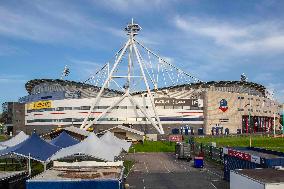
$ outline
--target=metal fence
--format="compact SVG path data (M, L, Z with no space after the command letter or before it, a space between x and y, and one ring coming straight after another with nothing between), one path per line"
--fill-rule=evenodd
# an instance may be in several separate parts
M191 142L191 149L195 155L205 156L203 157L210 160L212 160L218 163L223 164L223 148L216 147L203 144L204 143L197 143Z

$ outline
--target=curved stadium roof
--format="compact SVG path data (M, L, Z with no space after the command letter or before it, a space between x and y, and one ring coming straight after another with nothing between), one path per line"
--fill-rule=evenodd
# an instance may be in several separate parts
M158 89L160 90L167 89L171 89L188 86L188 87L197 88L208 88L212 86L217 87L225 87L235 85L240 86L249 87L258 91L265 95L265 91L266 89L263 85L252 82L240 81L210 81L208 82L201 82L189 84L180 85L172 86L161 88ZM100 89L100 87L93 85L80 82L72 81L57 79L35 79L28 81L25 85L25 87L29 94L31 94L32 89L36 86L43 83L54 83L59 84L64 86L71 85L77 86L83 88L93 88ZM116 93L120 94L123 92L119 91L110 89L106 89L107 91ZM146 91L143 91L139 92L134 93L137 94L145 92Z

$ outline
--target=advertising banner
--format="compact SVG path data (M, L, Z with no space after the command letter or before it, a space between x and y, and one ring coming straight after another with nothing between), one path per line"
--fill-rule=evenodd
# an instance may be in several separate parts
M48 100L49 101L39 101L31 103L28 104L27 109L30 110L42 109L47 108L52 108L52 101Z
M236 157L243 160L251 161L251 155L243 152L237 151L232 149L228 149L228 155L231 156Z
M176 142L182 142L182 139L183 141L182 135L170 135L169 137L169 141Z

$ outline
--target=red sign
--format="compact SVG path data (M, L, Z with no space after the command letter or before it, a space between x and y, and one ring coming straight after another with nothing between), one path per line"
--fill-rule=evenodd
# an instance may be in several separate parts
M182 142L183 138L182 139L182 135L170 135L169 137L169 141L178 142Z
M237 157L237 158L249 161L251 161L251 155L246 153L230 149L228 151L228 155L230 156Z

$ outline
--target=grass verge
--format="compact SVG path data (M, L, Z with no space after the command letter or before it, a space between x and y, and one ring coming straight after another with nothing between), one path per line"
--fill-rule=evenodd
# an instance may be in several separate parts
M135 151L136 152L174 152L175 150L175 144L174 142L162 141L144 141L143 145L142 143L136 144L131 148L129 152L132 153Z
M195 141L199 143L209 144L211 142L215 142L218 147L228 146L229 147L245 147L249 146L250 142L250 137L248 136L231 136L217 137L213 137L209 136L207 137L197 137L196 136ZM284 138L276 138L264 136L252 136L251 139L251 143L253 147L257 147L269 149L284 152Z

